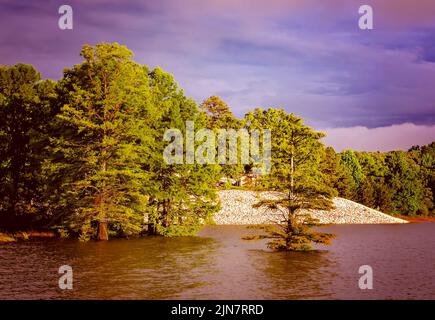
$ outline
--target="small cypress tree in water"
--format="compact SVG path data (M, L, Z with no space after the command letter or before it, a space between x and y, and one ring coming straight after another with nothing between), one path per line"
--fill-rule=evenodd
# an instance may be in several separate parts
M261 237L272 238L268 245L271 249L293 251L307 251L312 249L311 243L329 244L334 235L328 233L316 232L311 228L319 223L307 214L302 214L301 209L307 209L328 210L333 208L332 197L332 190L327 186L319 165L321 153L323 146L319 140L324 136L322 133L316 132L302 123L302 119L290 114L286 114L284 110L270 109L266 111L256 109L253 113L249 113L246 118L249 128L270 129L272 132L272 172L264 178L265 185L278 191L285 191L287 196L274 200L263 200L256 204L257 207L266 207L281 211L283 219L278 226L264 228L269 234Z

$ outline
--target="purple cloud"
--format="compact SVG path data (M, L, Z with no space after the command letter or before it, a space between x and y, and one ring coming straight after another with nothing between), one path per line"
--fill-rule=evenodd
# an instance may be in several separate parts
M417 125L410 123L395 125L385 127L371 128L360 126L345 128L339 128L325 129L327 136L323 139L326 144L333 147L338 152L348 149L352 149L358 151L381 151L406 150L413 146L418 140L420 145L428 144L435 140L435 125Z
M188 95L199 101L213 94L218 94L231 105L236 115L240 117L255 106L282 107L303 117L316 128L329 128L363 126L369 128L385 127L408 122L418 125L435 125L435 45L435 1L429 0L366 1L374 7L375 29L370 31L359 30L357 24L360 1L338 0L278 0L271 2L256 0L227 0L101 1L72 0L67 3L74 8L74 31L62 31L57 28L58 7L65 2L58 0L40 2L3 0L1 5L0 20L5 25L0 30L0 64L11 64L21 62L32 63L47 77L60 78L63 69L81 61L78 52L84 43L92 44L103 41L116 41L127 46L136 53L135 60L153 67L158 65L172 73ZM415 144L420 143L421 137L415 136Z

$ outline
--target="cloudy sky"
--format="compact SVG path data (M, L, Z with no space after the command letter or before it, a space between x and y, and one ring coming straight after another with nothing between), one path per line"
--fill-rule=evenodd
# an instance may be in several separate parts
M159 66L173 74L184 91L199 102L211 95L219 95L229 104L238 118L254 107L280 107L303 117L309 125L327 132L326 143L335 147L338 151L349 148L368 151L406 149L415 144L425 144L435 140L435 0L429 0L228 0L150 0L134 1L70 0L54 1L0 0L0 64L31 63L46 77L60 79L63 68L80 62L79 52L82 45L104 41L124 44L134 52L136 61L152 67ZM360 4L370 4L374 11L374 30L360 30L358 26ZM58 25L58 10L61 4L69 4L73 9L73 30L59 30Z

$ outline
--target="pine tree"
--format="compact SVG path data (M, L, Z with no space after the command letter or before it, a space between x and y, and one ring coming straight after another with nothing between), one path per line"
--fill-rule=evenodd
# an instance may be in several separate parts
M316 225L318 221L300 213L300 209L320 209L327 210L333 208L331 197L333 192L327 186L320 168L320 152L323 147L319 140L323 137L322 133L316 132L302 123L302 119L291 114L287 114L281 109L269 109L265 111L258 109L248 114L246 118L252 128L268 129L272 130L272 170L269 182L278 190L286 192L287 196L277 200L262 200L256 206L265 206L279 210L283 213L283 220L280 226L269 231L269 237L274 239L268 245L273 249L295 251L306 251L312 249L311 242L328 244L333 237L332 234L316 232L309 228Z

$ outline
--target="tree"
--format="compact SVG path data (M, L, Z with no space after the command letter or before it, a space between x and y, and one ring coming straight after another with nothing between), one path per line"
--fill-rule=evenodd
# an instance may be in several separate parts
M195 234L202 225L211 219L212 213L218 209L217 198L214 187L219 173L219 166L195 163L191 164L184 161L187 150L183 147L183 163L167 164L163 157L164 150L168 143L163 140L164 133L170 129L179 131L182 137L186 137L186 121L193 121L196 130L205 127L206 121L204 114L200 113L194 101L185 97L184 93L178 86L170 74L163 72L159 67L150 73L150 88L152 99L152 104L161 112L159 120L153 123L153 127L159 138L154 141L153 149L147 165L150 175L148 182L149 206L148 213L149 232L167 236L178 236Z
M205 126L210 129L213 129L215 133L215 140L218 141L217 139L220 130L237 130L243 128L243 123L233 115L229 106L218 96L211 96L203 101L199 107L205 118ZM228 163L229 158L227 154L225 164L221 164L221 176L238 179L244 172L244 167L241 163L233 164ZM226 140L226 150L229 150L229 142ZM240 155L240 148L241 150L240 142L238 142L238 151Z
M331 234L312 231L310 228L318 223L308 215L300 214L300 209L320 209L327 210L333 207L331 198L332 190L327 187L319 166L320 158L320 152L323 148L320 140L324 135L303 124L302 119L291 114L287 114L281 109L269 109L265 111L258 109L246 115L246 119L250 128L269 129L273 132L272 139L272 177L270 181L277 190L285 191L287 196L277 200L262 200L256 206L265 206L279 210L283 213L282 225L269 231L269 237L274 239L267 245L273 249L295 251L306 251L312 249L311 242L328 244L333 237Z
M335 190L338 195L345 198L351 198L353 190L351 188L353 181L351 174L349 172L344 166L341 161L340 155L338 155L332 147L326 147L322 155L321 166L321 170L324 175L326 180L326 184L331 188Z
M363 179L359 189L359 201L366 206L373 208L376 208L375 187L374 188L375 183L372 177L368 176Z
M211 129L216 128L229 128L236 129L240 128L241 124L239 120L235 118L231 111L229 106L218 96L211 96L203 101L200 106L201 111L206 114L206 127Z
M424 215L434 214L435 212L434 204L435 186L435 141L430 144L425 146L419 147L414 147L408 151L408 154L419 167L420 169L420 174L419 176L423 184L424 188L424 197L420 207L417 213Z
M392 193L390 189L386 183L384 178L380 178L375 185L375 198L376 208L381 211L386 213L390 213L392 210Z
M393 209L394 212L406 215L413 215L421 208L424 195L424 185L419 174L420 172L419 168L405 152L399 151L394 151L387 154L386 160L386 164L389 168L389 172L387 176L387 183L393 191L392 199Z
M60 110L57 120L57 131L51 140L52 158L45 163L46 174L52 177L52 187L49 191L53 208L56 213L54 221L79 234L83 241L91 237L107 241L109 233L128 236L138 234L142 231L145 208L147 199L144 188L149 176L144 168L153 135L150 131L150 124L154 119L149 100L147 69L131 60L132 54L127 48L116 43L112 44L102 43L95 46L84 45L81 52L84 62L66 70L58 85Z
M347 150L341 153L341 162L343 166L348 173L352 178L349 185L349 198L353 200L358 200L358 189L363 178L364 177L361 166L357 157L352 150Z
M41 80L41 76L32 65L19 64L12 66L0 66L0 196L0 225L7 226L11 228L28 228L42 218L44 207L44 200L41 195L45 182L41 170L41 162L45 155L45 146L47 142L47 132L53 111L50 103L54 96L54 83L50 80Z

